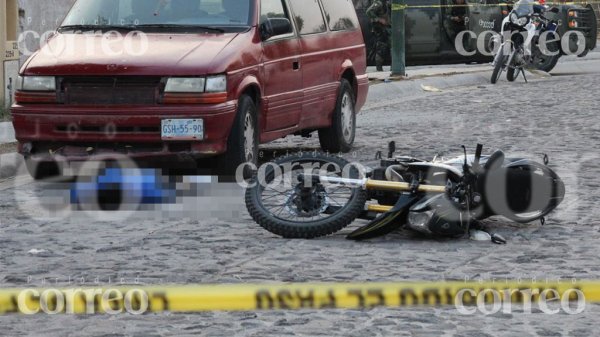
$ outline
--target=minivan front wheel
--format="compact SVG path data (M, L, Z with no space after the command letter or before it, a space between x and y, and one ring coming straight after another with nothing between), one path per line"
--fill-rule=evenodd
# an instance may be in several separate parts
M258 150L259 141L257 124L257 108L252 98L247 95L242 95L238 102L238 109L227 144L227 152L219 157L218 163L220 174L229 175L234 175L240 165L248 163L253 164L257 164ZM251 175L252 169L247 165L243 172L245 177Z
M350 152L355 139L356 127L356 114L355 103L356 101L352 87L346 79L342 79L335 109L333 114L331 127L318 130L321 148L325 151L334 153L341 152Z
M35 161L29 158L25 158L25 163L27 170L31 177L35 180L44 180L60 178L61 176L61 171L60 167L58 163L54 161Z

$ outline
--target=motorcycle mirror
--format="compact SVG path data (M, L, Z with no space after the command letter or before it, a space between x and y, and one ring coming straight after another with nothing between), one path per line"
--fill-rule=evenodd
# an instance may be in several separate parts
M558 13L560 12L559 8L555 7L552 7L549 11L553 13Z
M395 141L390 141L388 145L388 158L393 158L394 154L396 151L396 145Z
M473 165L475 168L479 168L479 165L482 152L483 148L483 145L481 144L477 144L475 156Z

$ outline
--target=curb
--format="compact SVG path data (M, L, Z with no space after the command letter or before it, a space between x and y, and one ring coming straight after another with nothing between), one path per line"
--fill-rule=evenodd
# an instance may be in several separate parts
M380 82L372 85L377 87L377 91L371 90L369 93L366 104L366 110L379 106L392 104L396 101L415 97L419 97L436 93L423 90L422 86L428 86L438 89L442 91L459 87L485 85L490 85L491 69L490 65L490 70L486 71L452 74L442 74L429 77L417 77L413 79L409 78L405 80ZM551 77L551 75L537 70L535 73L527 72L527 78L529 81L542 79ZM390 97L396 97L399 99L390 100ZM521 76L518 80L522 80Z
M0 144L7 143L12 143L16 142L14 129L12 123L13 122L0 122Z

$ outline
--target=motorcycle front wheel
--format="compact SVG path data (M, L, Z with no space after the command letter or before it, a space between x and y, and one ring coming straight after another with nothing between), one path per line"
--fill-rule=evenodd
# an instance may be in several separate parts
M505 59L503 47L501 47L498 52L498 53L495 58L494 63L494 69L492 73L491 80L491 84L496 84L500 76L505 65Z
M272 233L287 238L301 238L308 239L328 235L338 231L351 223L363 212L366 201L366 191L359 187L352 187L344 185L323 183L316 177L321 176L341 177L355 179L364 177L360 169L340 157L313 152L282 157L261 167L250 182L250 187L246 188L245 200L248 211L254 220L262 227Z
M521 47L516 47L510 55L508 59L507 66L507 79L510 83L511 82L515 81L518 76L519 72L517 71L519 66L517 64L517 60L519 53L523 53Z

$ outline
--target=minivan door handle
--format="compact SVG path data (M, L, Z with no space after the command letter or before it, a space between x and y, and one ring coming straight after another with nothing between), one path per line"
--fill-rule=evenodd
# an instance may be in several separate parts
M293 70L299 70L300 68L300 62L297 60L296 59L293 63Z

